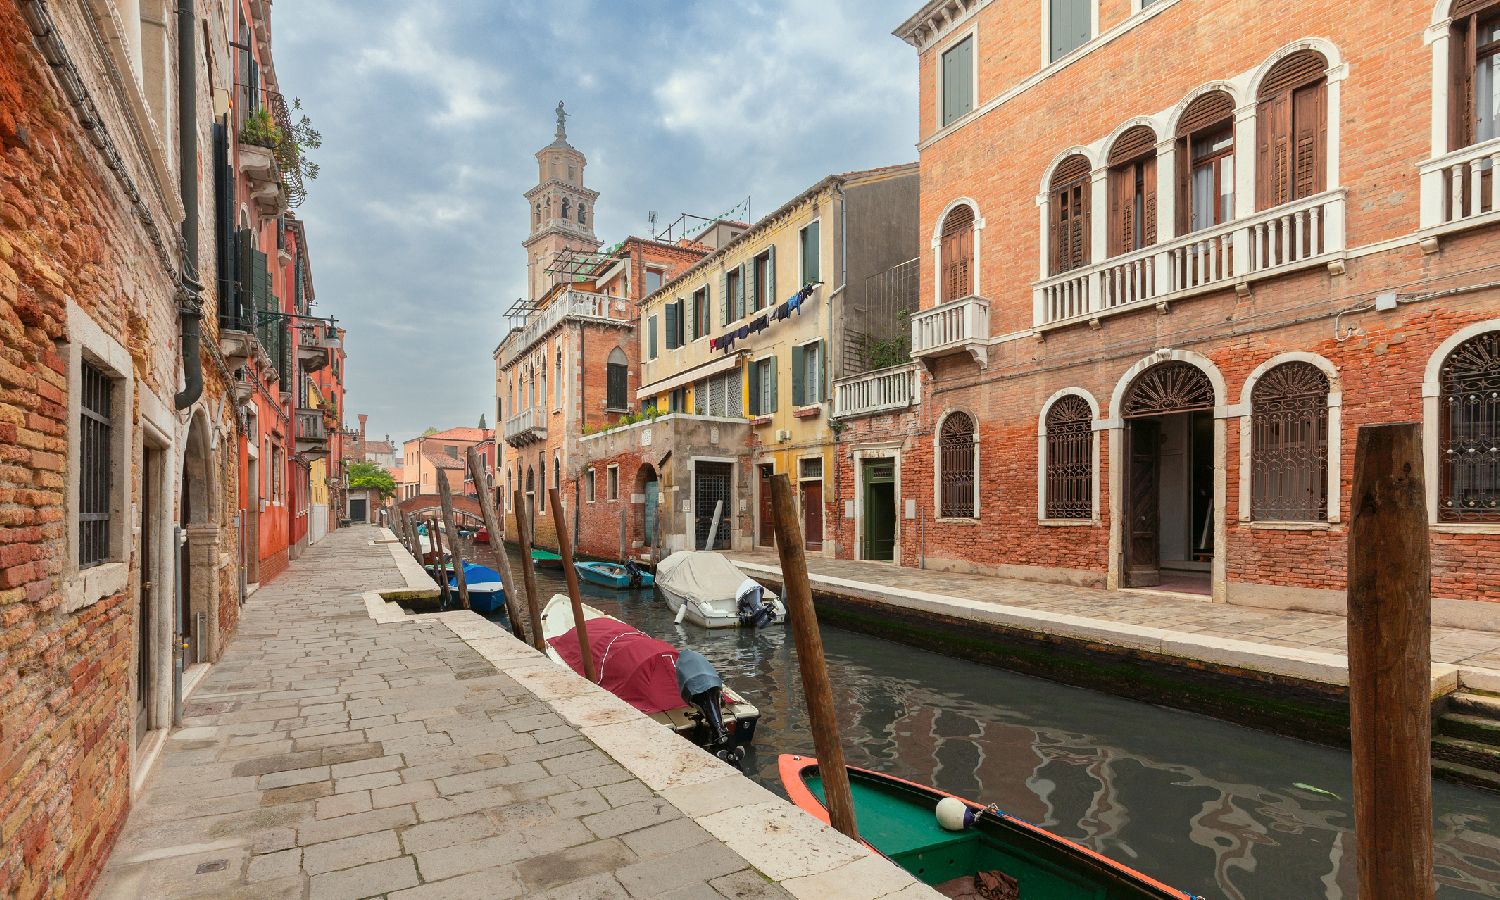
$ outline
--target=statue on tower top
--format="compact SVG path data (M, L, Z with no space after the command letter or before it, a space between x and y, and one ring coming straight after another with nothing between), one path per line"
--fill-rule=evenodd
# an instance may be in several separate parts
M568 114L565 110L564 103L560 100L555 110L556 120L556 126L555 137L559 140L566 140L566 119Z

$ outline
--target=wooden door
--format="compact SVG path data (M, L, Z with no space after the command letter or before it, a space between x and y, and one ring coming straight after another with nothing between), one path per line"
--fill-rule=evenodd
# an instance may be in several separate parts
M863 462L864 489L862 527L862 558L867 560L892 561L895 557L896 504L895 462L891 459L874 459Z
M823 486L821 480L807 480L799 483L805 547L806 551L821 551L823 547Z
M152 617L157 539L156 467L161 456L161 452L148 449L142 464L141 507L141 523L138 552L140 583L137 616L137 666L134 703L134 730L137 743L143 740L149 728L149 710L151 675L154 658L152 651Z
M775 546L774 517L771 489L771 478L774 473L774 467L770 464L758 465L758 518L757 545L770 548Z
M1125 518L1125 584L1130 587L1156 586L1160 583L1159 556L1160 523L1159 492L1160 422L1155 419L1135 419L1128 422L1127 452L1129 460L1127 472L1128 482L1126 490L1127 511Z

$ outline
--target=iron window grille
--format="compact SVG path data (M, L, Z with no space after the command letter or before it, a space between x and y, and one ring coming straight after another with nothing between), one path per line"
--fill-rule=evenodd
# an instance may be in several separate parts
M1319 521L1327 518L1328 408L1329 380L1317 367L1303 361L1277 365L1263 375L1252 390L1251 433L1251 518L1261 521Z
M80 416L80 445L78 563L80 569L91 567L108 561L110 556L111 530L111 455L113 440L112 398L113 383L103 370L84 361L82 365L82 390Z
M1500 331L1490 331L1463 342L1449 354L1440 371L1440 421L1439 444L1440 488L1438 512L1441 521L1500 521Z
M1066 395L1055 402L1046 414L1045 516L1049 519L1064 520L1093 518L1093 467L1092 412L1086 400L1077 395Z
M1213 386L1205 374L1190 363L1179 361L1168 361L1151 367L1137 377L1128 390L1122 404L1124 417L1152 416L1180 412L1212 409L1215 401Z
M945 518L975 518L975 488L977 444L974 420L967 413L953 412L945 418L940 431L939 445L940 467L940 515Z

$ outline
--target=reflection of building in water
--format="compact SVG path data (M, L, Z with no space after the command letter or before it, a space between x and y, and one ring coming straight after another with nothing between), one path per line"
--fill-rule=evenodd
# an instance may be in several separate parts
M1217 801L1205 804L1199 814L1191 819L1189 833L1192 842L1215 851L1215 879L1219 886L1234 900L1245 900L1245 895L1234 887L1230 869L1255 872L1254 847L1275 844L1267 835L1265 827L1253 817L1237 806L1234 797L1227 792L1222 794Z

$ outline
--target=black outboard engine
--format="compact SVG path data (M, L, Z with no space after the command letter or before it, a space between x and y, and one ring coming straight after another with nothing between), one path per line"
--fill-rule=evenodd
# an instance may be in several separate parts
M751 589L747 589L737 596L737 616L742 627L765 628L775 620L775 613L770 604L764 601L764 588L758 585Z
M723 719L722 704L722 680L711 663L696 651L685 649L679 652L676 667L677 682L682 698L698 710L701 723L709 730L709 738L704 747L720 758L737 765L744 754L743 748L732 746L732 739Z
M641 567L633 560L627 560L624 563L624 570L629 579L628 584L629 588L634 589L641 587L642 577Z

